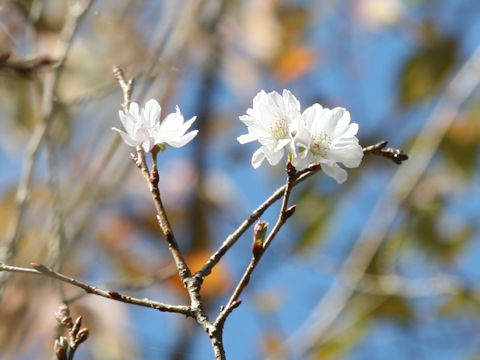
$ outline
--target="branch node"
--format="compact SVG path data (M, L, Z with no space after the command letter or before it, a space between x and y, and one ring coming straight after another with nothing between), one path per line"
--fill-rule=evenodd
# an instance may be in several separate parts
M107 292L110 297L114 299L120 299L122 297L121 294L120 295L117 291L109 290Z
M241 305L242 301L238 299L234 301L233 301L230 306L231 311L232 310L236 308Z
M285 220L286 220L292 216L295 212L296 209L296 205L293 205L288 208L287 209L285 212Z
M286 167L286 171L289 178L291 178L295 177L296 173L297 173L296 169L290 161L287 161Z
M317 169L322 166L321 165L320 163L312 163L314 164L310 164L307 168L308 171L312 171Z
M168 242L171 242L173 238L173 236L170 230L167 229L164 233L164 235Z
M47 273L51 271L44 265L40 263L33 262L29 264L36 270L42 273Z
M387 158L399 165L404 161L408 160L408 155L403 152L403 150L394 148L386 148L388 141L384 140L376 144L368 146L363 148L364 155L373 154Z

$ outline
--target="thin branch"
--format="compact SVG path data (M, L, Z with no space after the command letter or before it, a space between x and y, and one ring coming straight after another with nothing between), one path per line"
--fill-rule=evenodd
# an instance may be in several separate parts
M281 198L285 194L286 185L281 186L266 200L256 209L252 212L248 218L244 220L240 226L235 231L229 235L214 254L210 257L202 268L196 273L203 278L209 275L213 267L220 261L223 256L236 242L253 223L258 220L269 207ZM310 177L320 170L320 166L318 164L314 164L309 167L297 173L297 177L292 184L292 188Z
M184 283L192 275L175 239L173 230L170 224L160 196L158 185L158 172L155 165L151 172L149 171L144 151L140 145L136 147L137 154L134 158L135 163L140 170L143 176L148 184L156 210L157 218L158 222L167 242L168 246L176 265L180 277ZM131 96L133 91L134 79L132 78L127 81L122 70L117 66L113 66L113 73L118 82L123 93L123 102L122 107L124 112L128 113L129 104L131 103ZM157 157L155 152L152 156ZM156 163L156 157L153 162Z
M113 74L115 78L118 82L123 94L123 99L122 108L124 113L128 113L130 104L131 102L131 98L134 86L135 79L130 77L127 81L122 70L117 66L113 66Z
M171 277L177 273L175 265L171 263L159 271L157 271L151 276L146 276L141 278L137 278L125 280L120 280L109 282L102 283L97 286L101 287L115 288L121 291L138 291L143 290L149 287L162 282L166 280ZM63 301L65 304L69 304L77 300L85 295L84 291L77 294L73 295L68 298L64 298ZM161 272L161 275L156 274Z
M33 79L34 75L38 72L43 71L50 71L55 69L55 65L57 65L58 61L53 59L48 56L40 56L36 58L28 59L13 60L9 60L12 53L8 52L6 53L0 54L0 70L6 69L11 70L24 77L28 79Z
M381 141L381 142L363 148L364 155L374 154L375 155L384 157L389 159L399 165L404 161L408 160L408 156L400 149L390 148L385 148L389 141Z
M147 298L142 299L122 294L112 290L104 290L67 276L48 268L44 265L36 263L31 263L33 268L26 268L6 265L0 263L0 272L12 272L29 274L40 275L56 279L82 289L87 293L96 295L120 302L151 308L164 312L180 313L188 316L192 316L192 312L189 306L183 305L171 305L151 300Z
M278 232L295 210L294 206L288 208L288 203L291 191L296 183L298 174L295 173L295 170L289 161L287 164L287 181L283 188L282 204L279 213L276 223L264 242L262 251L252 256L251 260L241 279L232 294L229 300L220 313L214 323L216 327L221 329L228 315L240 304L239 299L240 295L248 284L252 273L261 259L264 253L274 239Z

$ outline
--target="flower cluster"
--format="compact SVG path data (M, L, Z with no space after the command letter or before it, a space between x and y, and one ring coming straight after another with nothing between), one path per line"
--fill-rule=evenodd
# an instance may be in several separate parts
M346 109L337 107L333 109L324 108L317 103L301 112L300 103L290 91L284 89L282 95L274 91L269 93L262 90L253 98L253 107L248 109L246 115L240 116L240 120L248 127L248 133L238 137L238 141L242 144L258 140L261 146L254 153L251 161L253 168L258 168L265 159L272 165L277 165L287 152L290 160L297 170L301 170L315 163L319 163L324 173L333 178L340 184L347 180L347 171L340 164L348 168L358 167L363 157L363 151L357 140L358 124L350 122L350 114ZM135 147L140 146L148 153L156 146L163 150L166 145L177 147L184 146L197 135L198 130L187 132L197 117L193 117L185 122L178 106L175 113L168 114L163 121L160 121L161 108L158 102L152 99L140 110L137 103L132 102L127 113L119 110L119 115L125 131L116 128L112 129L119 132L126 144Z
M161 107L155 99L150 99L140 111L138 104L134 102L131 103L128 112L119 111L120 120L124 127L125 131L115 128L112 129L119 132L122 138L127 145L135 147L141 145L145 152L150 152L154 146L158 145L160 148L164 148L166 144L175 147L182 147L192 140L197 135L198 130L191 131L186 133L197 117L193 117L186 122L177 105L176 113L170 113L160 122Z
M290 91L284 90L281 96L275 91L268 93L262 90L253 98L253 107L247 110L247 115L240 116L240 120L248 127L248 134L238 136L238 141L242 144L257 140L262 146L252 155L252 166L257 169L265 159L272 165L278 164L283 157L284 153L288 153L292 163L299 171L314 163L320 163L323 171L339 183L343 183L347 178L347 172L338 163L348 168L358 167L363 157L363 151L356 136L358 129L358 124L350 122L350 114L346 109L342 108L327 109L318 104L313 105L301 112L300 103Z

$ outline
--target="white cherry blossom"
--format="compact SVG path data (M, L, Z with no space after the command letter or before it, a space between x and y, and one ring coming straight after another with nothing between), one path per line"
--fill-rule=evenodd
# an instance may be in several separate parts
M155 145L167 144L174 147L179 147L183 146L193 139L197 135L198 130L191 131L186 133L197 117L194 117L185 122L178 106L175 113L168 114L162 122L160 122L161 107L155 99L150 99L140 111L137 103L131 102L128 113L124 113L123 111L119 111L119 116L125 131L115 128L111 128L120 133L121 137L127 145L135 147L141 145L146 152L150 152Z
M196 115L185 122L178 106L176 108L176 112L168 115L165 118L160 124L158 131L154 135L156 145L165 143L176 148L184 146L194 138L197 134L199 130L194 130L186 133L196 119Z
M271 165L275 165L279 163L283 156L286 149L289 153L295 151L291 129L294 119L301 117L300 107L300 103L291 92L284 89L282 95L274 91L267 93L263 90L257 94L253 100L253 107L248 109L246 115L240 116L240 120L247 125L248 133L238 137L237 140L242 144L258 140L261 146L253 155L251 161L253 168L258 168L266 158Z
M119 133L126 144L135 147L141 145L145 151L149 152L154 145L154 139L149 130L143 116L144 110L140 114L138 103L132 102L129 107L129 111L126 113L120 110L119 113L120 120L125 130L124 131L114 127L113 129Z
M348 177L346 170L340 167L339 163L348 168L354 168L359 166L363 156L363 151L356 136L359 126L355 123L351 123L350 114L346 109L342 108L327 109L318 104L314 105L306 109L302 115L302 118L297 120L293 125L292 130L295 134L294 141L298 150L292 160L292 164L299 170L303 169L313 163L320 163L325 174L333 178L339 183L343 183Z

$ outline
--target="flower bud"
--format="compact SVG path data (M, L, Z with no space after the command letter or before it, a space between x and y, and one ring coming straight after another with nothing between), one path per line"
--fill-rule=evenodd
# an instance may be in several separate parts
M71 317L70 316L70 312L68 307L64 304L62 304L55 313L55 317L60 324L65 327L70 328L73 326L73 321Z
M82 321L82 317L80 315L76 320L70 332L74 338L76 337L78 332L80 329Z
M155 186L157 186L159 182L159 175L158 171L156 167L154 167L151 172L150 175L150 182Z
M287 174L290 178L295 176L296 174L296 169L290 161L288 161L286 165L286 170Z
M68 344L66 339L62 336L60 336L58 340L57 338L54 343L54 350L57 360L67 360L67 354Z
M86 341L89 335L89 330L86 328L81 328L76 336L75 341L76 347L85 341Z
M266 221L258 221L255 225L253 231L253 240L252 251L255 258L259 257L263 251L263 244L267 230L268 224Z
M234 301L233 301L231 305L231 309L234 309L241 305L242 301L238 299Z

